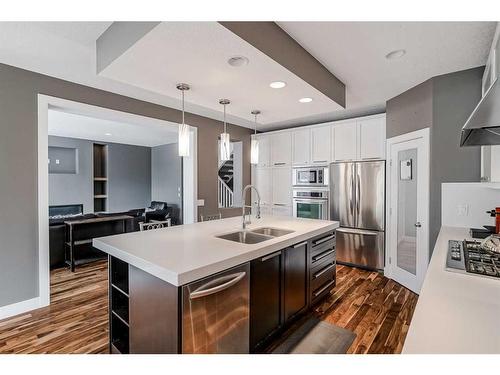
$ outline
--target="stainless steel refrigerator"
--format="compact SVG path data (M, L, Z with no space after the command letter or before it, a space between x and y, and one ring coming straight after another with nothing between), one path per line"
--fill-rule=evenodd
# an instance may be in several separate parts
M336 242L337 262L357 266L369 269L382 269L384 265L385 239L385 161L362 161L360 162L338 162L330 164L330 220L340 221L340 226L337 230Z

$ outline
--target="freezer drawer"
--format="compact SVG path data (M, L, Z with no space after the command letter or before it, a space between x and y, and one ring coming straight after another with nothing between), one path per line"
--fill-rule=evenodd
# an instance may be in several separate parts
M231 269L190 284L182 288L183 309L182 324L182 353L237 353L241 354L249 352L249 263Z
M384 232L362 230L346 228L338 228L336 232L336 248L337 262L352 265L370 269L382 269L384 266Z

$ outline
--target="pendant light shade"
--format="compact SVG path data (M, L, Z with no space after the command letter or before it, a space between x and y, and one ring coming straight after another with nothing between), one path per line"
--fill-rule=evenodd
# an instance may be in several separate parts
M182 123L179 124L178 135L178 153L180 157L189 157L190 153L190 131L189 126L185 124L185 112L184 108L185 100L184 95L185 91L189 90L190 86L184 83L180 83L176 86L182 93Z
M251 164L255 164L254 165L258 164L259 160L259 143L258 139L254 138L252 138L251 143ZM250 113L254 115L255 126L254 127L254 135L258 134L257 133L257 117L261 112L258 110L254 110Z
M231 156L230 143L230 136L228 132L227 133L226 114L226 105L230 104L230 100L226 99L222 99L218 102L224 106L224 130L222 134L220 136L220 148L219 153L221 162L222 161L226 161L230 160Z

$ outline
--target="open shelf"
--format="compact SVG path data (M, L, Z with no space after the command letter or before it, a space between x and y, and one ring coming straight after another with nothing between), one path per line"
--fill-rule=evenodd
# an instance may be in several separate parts
M124 321L114 314L111 314L111 342L112 352L115 352L123 354L129 354L129 327Z
M93 173L94 195L94 212L105 212L107 209L107 160L108 146L106 145L94 143L93 148Z
M122 321L128 325L129 321L129 300L128 295L124 294L121 290L114 287L112 287L110 291L111 293L111 309L113 314L117 315Z
M128 296L129 288L128 290L129 277L128 268L128 264L116 258L111 257L111 284L118 289Z

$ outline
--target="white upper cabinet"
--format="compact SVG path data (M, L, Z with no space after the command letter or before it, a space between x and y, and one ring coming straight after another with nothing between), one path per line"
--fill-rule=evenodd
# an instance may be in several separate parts
M301 129L293 131L292 132L293 151L292 164L298 166L311 164L311 129Z
M316 127L311 129L311 158L312 164L328 164L330 160L331 156L331 125Z
M362 119L358 121L359 159L363 160L372 159L385 159L385 146L386 140L385 117L375 117L377 118Z
M274 166L283 166L291 164L292 156L292 137L291 132L279 132L281 133L272 134L270 137L271 163Z
M278 205L282 205L291 206L292 193L291 188L292 183L291 178L291 167L279 167L277 168L272 168L272 192L273 204Z
M348 121L344 121L340 123L335 124L332 130L334 133L334 146L333 144L334 152L334 161L341 161L356 160L358 157L357 124L356 120L350 120Z
M259 142L259 155L258 166L260 167L269 166L270 164L270 140L268 136L262 136L262 135L257 138Z

